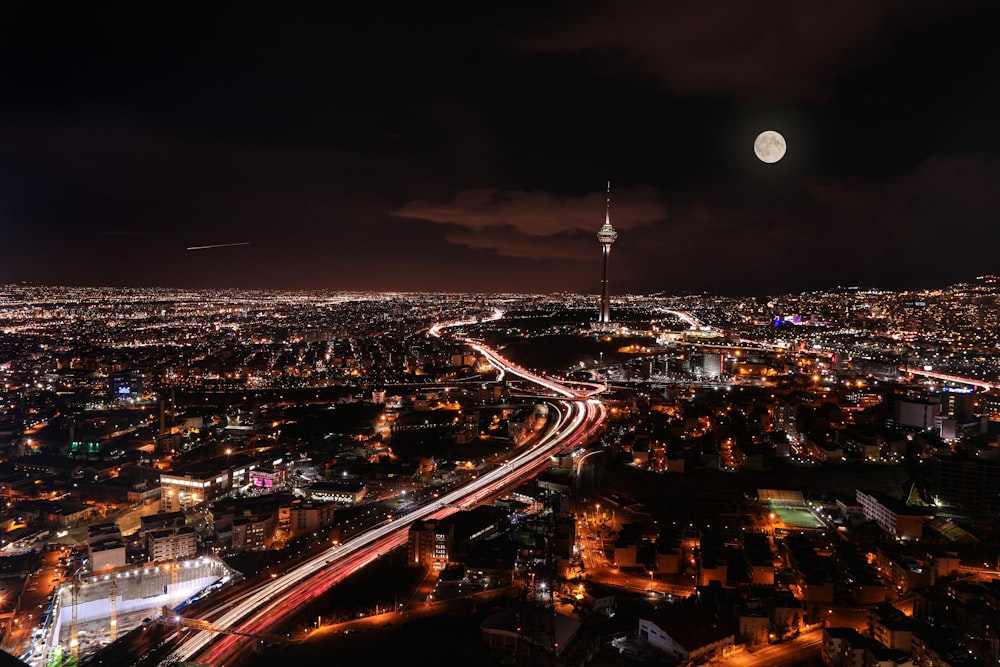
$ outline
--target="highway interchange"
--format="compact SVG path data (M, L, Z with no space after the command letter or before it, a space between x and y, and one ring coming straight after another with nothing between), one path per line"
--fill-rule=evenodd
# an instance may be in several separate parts
M606 416L605 407L593 396L604 389L601 385L565 383L537 375L512 363L497 352L476 341L460 339L487 358L497 370L542 387L548 393L542 398L550 409L550 419L547 427L533 445L485 471L464 485L412 510L393 517L341 544L331 546L240 597L185 623L189 628L202 622L215 628L230 628L229 635L201 629L178 633L171 651L159 664L164 665L192 661L213 665L235 664L240 656L258 636L275 632L310 602L389 551L405 544L409 527L414 521L441 518L488 500L514 488L546 467L551 456L586 445L599 430ZM453 322L435 325L428 333L440 337L445 329L474 323L470 322ZM498 311L491 320L501 317Z

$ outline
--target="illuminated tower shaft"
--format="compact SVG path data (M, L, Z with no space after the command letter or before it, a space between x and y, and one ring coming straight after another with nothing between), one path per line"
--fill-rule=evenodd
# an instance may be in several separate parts
M610 183L609 181L606 205L606 220L597 235L603 250L603 266L602 289L600 323L610 323L609 263L610 250L618 235L612 226L610 220Z
M600 322L605 323L610 322L610 306L609 283L609 260L611 245L610 243L603 244L603 268Z

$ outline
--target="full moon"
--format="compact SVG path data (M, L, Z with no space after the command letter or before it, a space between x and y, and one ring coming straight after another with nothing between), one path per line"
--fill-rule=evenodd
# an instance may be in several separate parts
M758 135L754 142L754 151L756 155L762 162L769 163L775 163L782 159L786 151L786 143L784 137L778 132L771 130L766 130Z

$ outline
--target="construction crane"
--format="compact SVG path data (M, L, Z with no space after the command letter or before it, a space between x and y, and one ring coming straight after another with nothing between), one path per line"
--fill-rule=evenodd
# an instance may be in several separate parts
M297 640L285 635L262 633L246 632L230 627L220 627L206 620L183 617L169 607L163 607L157 621L164 624L182 628L248 637L261 639L275 643L289 643Z
M110 592L110 641L113 642L117 640L117 598L118 592L117 581L117 577L111 579Z
M71 618L70 645L70 654L74 665L79 665L78 614L79 600L82 584L81 579L78 573L73 583L71 591L72 595Z

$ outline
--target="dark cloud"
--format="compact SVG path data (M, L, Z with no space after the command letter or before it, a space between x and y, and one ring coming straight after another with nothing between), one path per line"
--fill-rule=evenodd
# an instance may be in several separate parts
M30 126L22 125L0 126L0 144L5 148L0 162L5 174L0 190L10 215L20 217L23 226L59 223L56 212L70 212L99 226L94 233L127 236L138 229L118 222L171 224L182 245L190 234L249 225L252 231L268 232L270 224L310 220L319 209L326 215L334 215L338 204L349 206L380 191L385 177L399 183L401 175L427 166L414 157L385 154L357 155L341 151L201 140L157 134L73 127ZM141 220L130 216L141 209Z
M965 275L992 271L996 261L993 250L1000 241L1000 231L996 223L996 211L1000 209L1000 191L990 185L1000 181L1000 159L975 155L930 157L905 174L879 182L851 179L816 182L805 186L817 209L814 217L831 230L831 245L841 257L851 256L871 274L880 274L883 284L894 285L901 280L909 284L929 284L921 276Z
M355 155L341 151L194 140L151 133L10 124L0 126L0 209L0 241L5 259L0 264L0 282L20 280L97 284L143 284L284 287L363 287L356 278L365 270L377 274L393 258L421 243L433 244L423 228L403 225L384 211L406 200L407 174L428 172L427 163L411 156L381 154ZM243 240L255 244L231 253L185 254L186 247ZM386 179L402 194L387 200Z
M989 185L1000 180L1000 160L972 155L930 158L894 178L808 178L777 197L761 200L756 191L735 191L719 186L672 194L668 202L651 187L624 188L616 196L611 218L620 235L611 259L615 288L624 291L692 290L711 289L734 293L779 291L790 285L826 286L839 282L867 282L882 286L926 284L930 276L961 275L991 270L992 248L1000 239L993 217L1000 206L1000 193ZM587 263L599 264L599 251L594 235L600 223L603 204L601 193L569 198L542 191L464 190L447 202L413 201L391 212L394 216L432 222L445 230L443 239L450 243L501 256L541 262L554 273L573 274L586 290Z
M472 231L465 229L447 231L444 238L450 243L473 249L488 251L504 257L514 257L545 261L558 260L580 261L592 257L597 243L594 237L585 238L580 234L559 234L543 236L527 236L510 227L504 226L495 226Z
M882 180L851 178L812 180L803 184L801 198L768 206L730 196L721 191L710 194L708 200L671 201L670 230L654 229L645 234L639 246L623 235L616 250L633 267L643 267L643 272L635 276L638 285L648 281L659 261L667 284L687 289L709 288L735 293L747 291L779 291L791 285L831 287L831 281L845 283L863 282L881 287L929 286L950 276L968 276L994 270L996 246L1000 239L995 213L1000 207L1000 193L989 185L1000 181L1000 159L976 155L931 157L899 176Z
M413 201L391 212L394 216L423 220L449 226L445 237L449 242L477 249L488 249L505 256L539 259L585 259L593 254L594 236L604 221L605 194L597 192L578 197L556 195L541 191L503 191L493 188L461 191L451 202L435 203L422 200ZM615 191L611 222L619 230L627 231L650 226L667 218L666 205L654 189L647 187L631 187Z
M838 78L888 47L896 35L912 26L924 25L978 3L901 0L842 0L834 3L817 0L771 0L767 2L745 2L741 0L703 0L699 2L664 2L657 0L626 0L612 3L571 3L572 11L514 42L516 48L526 53L552 53L589 56L595 68L612 74L652 79L664 90L681 95L730 95L753 99L813 99L829 97Z
M863 225L873 231L905 237L917 230L937 227L944 231L946 225L969 234L995 233L995 215L1000 206L1000 190L990 185L1000 182L1000 159L976 155L930 157L902 175L879 182L860 179L818 180L805 186L812 201L830 216L843 223Z
M362 2L315 17L296 12L175 14L146 24L116 12L17 14L0 42L6 93L0 101L0 281L365 289L598 290L601 254L595 235L604 218L603 179L616 180L611 218L620 235L611 259L613 291L712 290L743 294L866 280L889 288L935 272L949 281L993 269L997 174L1000 59L992 31L1000 12L985 1L811 1L581 2L536 3L527 9L411 5L390 12ZM768 126L783 131L790 151L777 165L761 165L750 149L755 134ZM238 241L252 245L194 254L183 248Z

